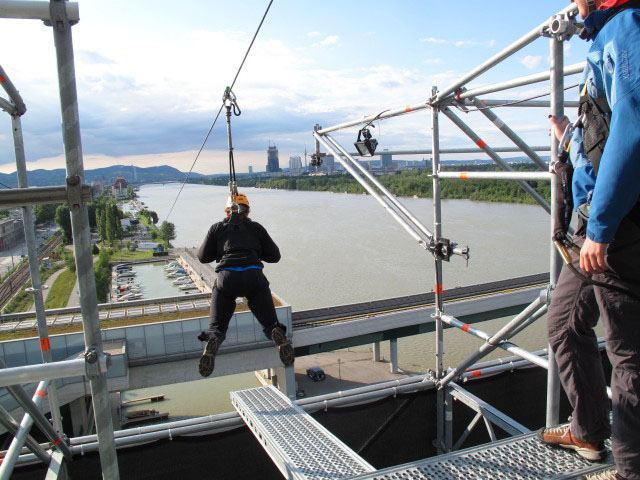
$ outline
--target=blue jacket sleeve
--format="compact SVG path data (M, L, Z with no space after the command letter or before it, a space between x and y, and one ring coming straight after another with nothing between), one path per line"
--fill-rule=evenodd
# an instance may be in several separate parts
M640 84L634 90L617 101L612 111L610 134L601 160L590 210L590 217L587 229L587 237L598 243L610 243L614 236L623 218L633 207L640 197Z

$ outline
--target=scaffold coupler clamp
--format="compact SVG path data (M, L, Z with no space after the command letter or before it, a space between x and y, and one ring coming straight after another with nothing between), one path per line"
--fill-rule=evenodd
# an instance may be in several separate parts
M452 244L450 240L445 238L440 238L432 243L432 252L434 256L437 260L450 261L450 259L453 254L453 249L456 244Z
M313 167L317 168L321 166L323 162L323 157L325 157L327 153L321 152L316 152L311 155L311 160L310 165Z
M542 34L548 37L552 37L560 41L565 41L570 39L575 34L579 35L585 25L576 19L578 11L574 11L556 15L555 15L550 18L548 25L544 28Z
M453 102L453 103L457 108L466 113L470 112L469 111L469 110L466 106L466 100L461 98L461 96L467 89L464 87L460 87L454 91Z
M69 207L71 209L75 206L80 206L82 203L82 183L80 175L76 174L73 174L66 177L66 182L67 186L66 190Z
M84 352L86 375L90 378L98 378L101 374L106 373L111 363L111 355L98 351L97 347L93 346L86 349L85 354Z

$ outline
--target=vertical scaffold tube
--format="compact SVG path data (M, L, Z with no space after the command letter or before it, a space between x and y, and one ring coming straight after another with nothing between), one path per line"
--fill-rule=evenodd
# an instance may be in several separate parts
M52 363L52 358L44 305L39 268L39 262L35 234L35 219L32 205L22 207L24 233L26 241L31 284L33 290L34 302L42 359L44 363ZM14 115L12 121L18 183L20 188L28 188L26 162L20 116ZM63 434L57 391L54 383L49 384L48 396L53 425L59 434Z
M438 174L440 167L439 134L439 108L432 105L432 153L433 193L434 224L433 237L434 244L438 242L442 236L441 223L441 207L440 184ZM443 367L444 343L443 332L443 324L441 318L443 311L443 299L442 260L435 256L435 283L434 287L436 340L436 374L438 380L444 376ZM451 448L445 434L449 429L445 427L445 421L450 422L450 418L445 419L445 390L439 389L437 395L437 445L438 453L443 453ZM437 95L437 87L432 87L432 96Z
M561 120L564 116L564 109L563 42L552 38L550 42L551 75L550 79L551 95L551 114L556 118ZM549 363L547 389L547 402L546 423L548 427L559 424L560 384L557 365L553 351L549 345ZM550 241L550 284L553 288L557 282L563 262L552 241ZM549 236L550 240L553 236L555 212L558 207L557 203L553 201L555 197L555 182L551 180L551 196L552 202L551 223ZM557 158L558 148L558 141L552 131L551 140L551 160Z
M50 0L50 8L57 62L61 107L64 147L66 163L67 183L73 238L76 267L78 279L85 345L87 349L94 349L99 355L102 351L102 342L99 322L93 261L90 246L90 234L87 205L83 203L80 193L84 180L84 175L75 72L71 25L67 17L65 2L61 0ZM103 480L119 480L119 475L110 405L106 379L106 374L101 371L90 377L90 385L93 402Z

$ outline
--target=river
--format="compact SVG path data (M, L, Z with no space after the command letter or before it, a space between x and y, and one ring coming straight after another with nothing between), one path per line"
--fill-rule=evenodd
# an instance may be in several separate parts
M384 210L371 196L322 192L308 192L243 188L251 204L251 218L265 226L282 251L282 261L265 265L265 272L271 283L271 289L290 305L294 311L380 299L432 291L434 283L434 258L416 243ZM470 247L471 257L468 267L461 257L454 257L443 266L444 289L549 271L549 217L539 206L515 204L477 202L465 200L444 200L442 204L442 235L461 245ZM162 406L175 418L215 413L210 408L227 410L229 390L258 385L251 373L237 376L148 389L123 394L123 400L163 392L171 399ZM177 247L198 246L212 223L222 220L228 189L224 187L186 184L168 220L176 225L177 237L172 243ZM433 333L399 339L399 364L402 369L421 372L434 367L434 350ZM165 220L180 188L180 184L143 185L137 195L148 208L157 212L161 221ZM445 366L455 365L479 345L461 332L447 330L445 334ZM429 199L401 198L404 205L432 231L433 227L433 202ZM539 322L514 339L518 344L530 350L545 347L544 320ZM496 331L503 320L493 320L482 324L482 328L490 332ZM388 355L388 346L383 345L383 355ZM496 352L493 356L503 356L504 352Z

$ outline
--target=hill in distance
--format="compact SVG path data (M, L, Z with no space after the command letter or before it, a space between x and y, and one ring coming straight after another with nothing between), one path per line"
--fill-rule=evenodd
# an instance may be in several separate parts
M187 174L167 165L146 168L121 165L107 167L89 170L85 170L85 183L92 183L96 182L105 185L113 184L118 176L123 178L130 184L138 184L156 182L184 181ZM28 180L29 186L48 186L65 185L66 169L58 169L50 170L38 169L28 172ZM18 186L16 172L9 174L0 174L0 183L12 188ZM192 172L190 178L201 178L205 176Z

